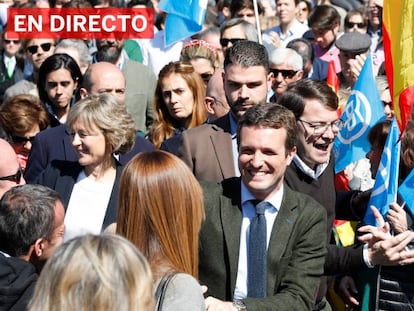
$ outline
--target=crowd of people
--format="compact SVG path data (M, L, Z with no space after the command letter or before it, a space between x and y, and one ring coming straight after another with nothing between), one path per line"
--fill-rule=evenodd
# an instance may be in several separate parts
M165 47L165 13L158 8L159 0L39 1L15 0L0 7L1 36L0 81L0 310L225 310L229 311L282 310L412 310L414 306L414 283L412 276L414 261L414 216L402 198L392 203L386 218L368 203L394 113L384 63L381 0L257 0L257 10L252 0L209 0L204 29L190 37ZM2 13L8 6L20 8L39 7L153 7L155 35L153 39L9 39ZM372 146L365 159L351 164L342 173L335 173L334 142L345 121L340 115L367 59L371 62L384 109L383 119L369 130L368 143ZM414 113L401 137L400 184L414 167ZM352 245L341 245L335 235L335 220L358 222ZM378 227L364 225L364 217L368 209L375 215ZM339 82L338 94L326 81L333 71Z

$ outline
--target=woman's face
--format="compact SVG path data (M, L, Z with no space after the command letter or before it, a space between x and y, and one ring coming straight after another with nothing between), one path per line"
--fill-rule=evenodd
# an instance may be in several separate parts
M168 76L164 77L161 83L161 88L162 92L163 100L166 106L171 117L177 120L185 120L189 118L192 114L194 104L194 97L193 93L184 79L178 74L173 73Z
M349 21L346 23L345 24L345 32L349 32L356 31L363 33L366 33L367 31L367 24L364 23L363 18L361 15L353 15L349 17Z
M79 157L79 164L86 167L91 166L98 166L104 162L110 154L106 147L106 140L104 135L100 129L93 124L88 124L88 128L81 121L77 121L71 128L72 144Z
M77 81L73 80L69 71L63 67L59 69L51 72L46 76L45 87L47 94L52 105L59 109L64 109L69 107L72 97L77 86Z
M304 2L306 1L300 1L298 5L297 6L297 11L298 9L296 16L300 23L305 23L306 25L308 17L309 13L310 13L307 4Z
M205 84L206 87L208 83L208 82L214 73L215 70L211 63L208 59L204 58L195 58L190 61L195 70L201 77Z
M29 131L25 132L17 132L13 133L12 137L13 143L13 147L16 153L16 154L20 155L24 157L28 157L32 146L32 142L36 134L40 132L40 129L38 124L34 124Z

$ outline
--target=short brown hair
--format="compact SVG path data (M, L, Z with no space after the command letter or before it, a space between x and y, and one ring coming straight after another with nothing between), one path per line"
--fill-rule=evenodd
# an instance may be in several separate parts
M252 127L250 126L277 129L284 128L287 133L285 145L286 155L292 150L296 144L297 132L296 120L292 112L288 109L280 105L271 103L265 103L256 105L247 110L245 114L240 119L238 123L237 134L237 143L240 144L241 136L241 131L243 127Z
M30 131L35 125L39 126L40 132L49 126L49 116L47 110L37 97L31 95L23 94L21 95L16 95L8 100L0 106L0 124L9 135L13 135L16 133L24 133Z

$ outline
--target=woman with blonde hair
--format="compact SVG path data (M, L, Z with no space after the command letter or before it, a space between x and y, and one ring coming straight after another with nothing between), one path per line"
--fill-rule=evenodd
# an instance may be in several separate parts
M153 310L152 274L146 259L131 243L122 237L112 234L105 234L101 235L87 235L73 239L63 244L48 260L37 282L33 297L29 307L29 311L82 311L91 310L148 311Z
M156 88L154 99L154 121L149 136L150 140L158 149L163 141L179 134L186 129L195 127L204 123L207 118L206 109L204 104L205 92L205 86L200 76L194 69L190 63L178 61L167 64L160 72Z
M72 137L72 144L78 156L78 162L56 160L51 162L36 182L56 190L61 196L66 208L65 223L65 240L88 233L98 234L110 224L116 222L118 190L118 185L123 167L118 160L117 154L122 154L128 152L134 144L136 131L132 117L127 111L124 103L113 95L105 93L95 97L89 97L77 102L69 112L67 124Z
M180 60L191 63L195 70L202 78L206 86L209 80L217 69L220 67L219 59L218 58L218 54L215 48L204 40L192 40L185 44L181 51Z
M196 280L198 276L198 236L204 215L203 195L200 185L184 162L173 155L164 151L156 151L139 153L127 164L121 177L119 198L117 232L131 241L148 259L154 276L154 282L155 288L169 278L169 284L164 291L164 301L158 310L201 310L205 310L204 300L200 286Z

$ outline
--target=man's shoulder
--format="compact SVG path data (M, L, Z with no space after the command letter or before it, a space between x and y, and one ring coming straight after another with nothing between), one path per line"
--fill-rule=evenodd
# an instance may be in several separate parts
M151 69L147 66L141 63L130 59L126 59L125 62L124 69L126 73L126 70L135 72L135 74L145 76L149 78L155 78L155 75Z
M2 254L0 254L0 310L9 310L10 308L21 309L26 309L28 303L32 295L35 284L38 278L35 267L31 263L19 258L11 257L6 257Z
M185 136L202 135L208 135L221 132L230 132L230 123L228 114L225 115L220 118L219 118L210 123L205 123L196 127L183 131L183 135L185 132Z
M291 188L285 183L284 188L285 186L285 202L300 209L303 211L306 210L312 211L321 210L319 211L326 214L326 209L318 202L312 197L310 195L294 190Z

